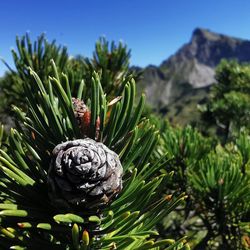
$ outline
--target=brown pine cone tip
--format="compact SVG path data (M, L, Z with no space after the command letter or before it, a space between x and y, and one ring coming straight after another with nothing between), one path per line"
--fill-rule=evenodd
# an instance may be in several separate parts
M122 188L122 179L123 169L120 161L118 155L103 144L88 138L69 141L60 144L55 147L52 153L52 158L48 174L49 195L53 204L64 209L78 208L93 209L98 209L107 205L115 198Z
M76 120L82 136L85 137L89 137L93 138L98 141L100 138L100 117L97 117L96 122L95 129L93 132L91 128L90 129L91 112L82 100L73 97L72 100L74 115Z
M84 115L88 110L89 112L88 108L83 101L77 98L74 98L73 96L72 101L74 112L75 117L79 126L81 126L82 120L84 116Z

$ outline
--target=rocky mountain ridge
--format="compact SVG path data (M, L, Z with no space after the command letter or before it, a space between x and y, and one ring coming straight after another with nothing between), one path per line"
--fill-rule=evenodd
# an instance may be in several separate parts
M194 99L199 102L204 96L210 85L216 82L214 77L216 67L222 59L235 59L241 62L250 62L250 41L232 37L210 31L206 29L197 28L193 32L191 39L188 43L183 45L177 52L164 61L159 67L151 65L143 69L144 71L142 80L139 82L139 86L145 91L149 103L155 110L167 110L176 104L176 102L181 103L181 98L190 95L190 92L197 94L203 93L203 95ZM195 89L197 91L191 91Z

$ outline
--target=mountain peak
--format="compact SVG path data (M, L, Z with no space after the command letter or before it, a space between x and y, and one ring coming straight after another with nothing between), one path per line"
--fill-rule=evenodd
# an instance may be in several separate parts
M151 66L147 68L144 74L144 86L150 103L155 107L162 107L174 102L191 89L207 88L207 87L215 82L215 68L222 59L236 59L240 62L250 62L250 41L237 38L218 33L202 28L196 28L193 33L190 41L182 46L178 51L169 58L162 62L159 68Z
M215 33L213 32L212 32L208 29L197 27L199 28L195 28L193 31L193 36L192 34L193 37L200 36L206 36L206 34L211 33Z
M228 40L236 42L241 42L245 40L239 38L233 37L219 33L214 32L208 29L202 28L197 28L193 30L191 41L200 41L204 40L215 41L224 40Z
M212 40L214 41L220 39L222 35L211 31L207 29L201 28L196 28L193 32L191 41L195 40L199 40L203 39L208 40Z
M175 55L164 61L162 65L166 65L167 67L174 62L174 64L179 64L185 61L196 61L202 64L213 68L216 67L222 58L229 59L237 59L242 62L246 61L249 62L250 56L250 41L237 38L218 33L213 32L207 29L200 28L196 28L193 32L190 42L186 44L177 51Z

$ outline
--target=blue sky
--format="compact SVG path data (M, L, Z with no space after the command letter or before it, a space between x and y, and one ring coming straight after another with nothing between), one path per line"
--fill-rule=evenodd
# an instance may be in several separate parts
M12 66L12 61L10 49L15 47L15 35L22 35L28 30L32 38L36 38L40 33L45 32L49 40L56 39L58 43L67 46L71 55L81 54L85 56L91 56L95 42L100 36L105 35L107 39L116 41L123 40L132 51L131 64L141 66L152 64L158 65L165 59L172 54L181 46L190 39L193 30L197 27L207 28L214 31L250 40L250 0L211 0L207 1L195 0L95 0L45 0L41 1L29 0L2 0L0 4L0 55ZM0 61L0 75L4 73L5 67Z

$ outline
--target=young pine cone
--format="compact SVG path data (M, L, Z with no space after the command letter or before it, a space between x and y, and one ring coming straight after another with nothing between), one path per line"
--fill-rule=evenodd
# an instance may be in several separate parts
M86 112L89 112L88 108L84 103L83 101L77 98L72 98L72 102L74 110L75 117L80 128L82 121L83 118L86 114Z
M49 194L53 204L63 209L80 208L78 209L93 210L98 209L106 205L119 193L122 188L122 176L123 170L118 155L109 149L103 144L87 138L62 143L56 146L52 152L53 156L49 170L48 176Z
M72 101L74 112L75 117L78 125L80 129L81 133L84 137L91 137L96 139L94 140L98 140L99 139L100 123L100 118L98 117L96 121L96 124L94 132L92 131L91 131L90 127L91 113L88 108L83 101L77 98L72 98Z

